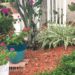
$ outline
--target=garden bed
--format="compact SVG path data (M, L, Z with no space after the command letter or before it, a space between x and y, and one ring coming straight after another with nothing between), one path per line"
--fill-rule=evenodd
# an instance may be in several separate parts
M59 63L61 58L64 54L70 54L75 48L74 46L69 46L71 47L68 47L65 51L63 47L58 47L54 49L42 50L32 51L34 50L27 50L25 55L27 56L24 58L29 59L28 63L26 64L25 65L25 70L20 72L21 71L16 71L12 72L14 71L10 72L10 75L21 75L19 74L24 75L33 75L37 72L50 71L56 68L56 67Z

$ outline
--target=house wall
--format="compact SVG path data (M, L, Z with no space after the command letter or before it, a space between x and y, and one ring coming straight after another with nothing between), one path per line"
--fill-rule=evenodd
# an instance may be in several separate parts
M54 0L52 1L52 0L50 0L50 1L49 0L43 0L42 4L41 4L41 9L42 9L42 16L41 16L41 21L40 22L41 22L41 25L47 22L47 21L55 22L56 23L64 24L66 22L66 18L65 17L66 15L65 13L67 12L65 11L66 9L65 9L66 8L65 3L64 3L65 1L64 0ZM58 14L56 14L54 13L54 10L58 12ZM57 3L55 3L55 5L52 4L57 1ZM50 10L47 10L49 6ZM47 3L49 1L49 4ZM63 12L64 10L65 12ZM48 5L47 4L48 4ZM50 5L51 4L51 5ZM65 7L65 8L64 7ZM64 15L63 14L64 14ZM63 15L63 16L62 16Z

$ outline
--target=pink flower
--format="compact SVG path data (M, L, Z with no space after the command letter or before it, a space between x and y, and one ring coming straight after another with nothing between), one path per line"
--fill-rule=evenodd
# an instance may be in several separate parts
M0 46L6 46L4 42L2 42L1 41Z
M9 12L9 8L2 8L1 11L3 14L8 14Z
M14 48L10 48L10 51L14 51L15 49Z

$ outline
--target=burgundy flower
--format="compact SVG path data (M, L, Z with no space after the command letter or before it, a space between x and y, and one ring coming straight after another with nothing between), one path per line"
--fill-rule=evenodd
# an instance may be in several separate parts
M1 41L0 46L6 46L4 42L2 42Z
M4 15L5 13L5 15L9 13L9 8L2 8L1 11Z

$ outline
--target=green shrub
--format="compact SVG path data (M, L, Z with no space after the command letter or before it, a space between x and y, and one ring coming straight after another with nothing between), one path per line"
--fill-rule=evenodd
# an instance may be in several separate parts
M0 11L1 9L0 14L0 34L7 34L11 29L11 32L14 28L13 25L12 21L13 23L13 17L11 12L9 8L2 6L1 5Z
M0 29L1 33L3 33L4 34L9 32L9 30L11 30L13 26L12 23L12 17L8 17L2 16L4 17L0 18Z
M53 46L54 47L62 45L64 45L65 49L68 47L66 46L73 45L75 44L75 27L69 26L62 26L56 25L58 26L49 26L49 28L46 28L40 31L37 36L36 39L38 42L42 44L42 48L45 48L47 45L49 49L50 48Z
M64 68L65 66L65 69L69 69L72 73L75 73L74 69L75 71L75 51L73 52L72 53L72 54L68 56L64 56L62 59L62 64Z

